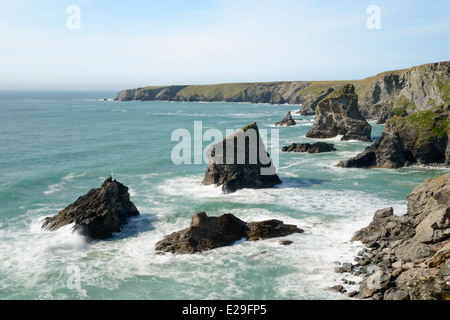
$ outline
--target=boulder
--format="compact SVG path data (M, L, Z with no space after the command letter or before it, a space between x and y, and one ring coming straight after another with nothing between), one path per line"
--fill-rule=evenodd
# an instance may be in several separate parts
M294 143L289 146L283 146L282 149L283 152L297 152L318 153L336 151L335 147L334 149L334 144L323 142L317 142L312 144L308 143Z
M312 129L306 133L306 137L313 138L332 138L342 134L341 140L359 140L367 142L371 142L371 126L361 114L358 108L358 97L355 91L354 85L350 84L345 84L329 94L321 101L317 104L315 121Z
M282 182L276 173L276 169L273 165L272 160L265 147L256 123L252 123L238 130L233 134L227 137L222 141L213 145L207 152L209 159L209 165L206 171L202 184L207 185L215 184L222 185L222 189L224 193L230 193L243 188L270 188Z
M285 225L282 221L276 220L271 220L246 223L233 215L228 213L215 217L208 217L205 212L198 212L193 216L189 227L180 231L175 232L165 237L156 244L155 249L159 251L183 254L199 252L233 244L235 242L242 239L254 240L285 236L289 234L304 232L302 230L293 225Z
M296 124L295 120L292 118L290 110L285 117L280 121L275 123L275 126L291 126Z
M128 218L139 215L139 212L134 204L130 200L130 196L128 192L128 187L113 179L110 175L103 183L100 188L93 188L86 194L78 198L75 202L71 204L54 216L45 218L42 225L42 229L54 231L68 224L74 224L73 229L88 238L88 240L108 238L115 232L119 232L122 224L126 223Z
M250 241L285 236L294 233L299 233L303 231L294 225L288 225L279 220L273 219L270 220L263 221L257 222L251 222L247 223L247 231L246 238Z

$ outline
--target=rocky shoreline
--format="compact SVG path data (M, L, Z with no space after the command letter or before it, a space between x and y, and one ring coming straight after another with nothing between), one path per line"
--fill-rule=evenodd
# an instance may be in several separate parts
M349 273L363 277L358 290L347 293L348 297L378 300L450 300L450 173L440 177L424 181L408 195L408 212L402 216L397 216L390 207L376 211L372 222L353 236L352 241L359 241L365 246L351 262L343 262L335 271L339 273ZM397 115L384 105L380 107L387 121L381 137L355 157L341 162L335 166L345 168L395 168L417 164L435 164L448 167L450 163L450 104L434 104L442 98L435 92L432 106L415 97L410 97L407 108L403 106L405 114ZM361 110L361 104L380 99L385 103L400 94L406 94L417 84L416 77L420 70L429 70L422 83L438 79L444 84L450 81L450 61L413 68L383 75L383 85L378 76L373 79L378 97L366 98L361 90L361 81L356 84L337 82L327 89L319 86L314 92L321 100L309 100L316 115L313 128L305 134L307 138L331 138L342 134L342 140L358 140L371 143L371 126L364 117L376 114ZM224 194L247 188L272 188L282 183L260 136L257 124L251 122L211 147L207 153L209 161L202 184L221 186ZM229 213L209 218L205 212L198 212L193 216L189 227L167 235L154 245L158 253L168 252L176 254L196 253L232 244L242 239L250 241L304 232L299 228L274 219L255 222L245 222ZM141 214L130 200L128 188L110 176L103 183L101 187L92 189L54 216L45 218L42 224L43 229L53 231L72 223L74 229L89 240L110 238L129 218ZM250 91L245 87L242 95L236 101L250 99L252 89L262 96L253 97L253 102L286 103L285 92L299 92L309 87L311 83L277 83L279 84L254 85ZM120 92L118 100L167 100L174 99L190 86L173 86L142 89L138 92ZM302 152L315 153L336 151L333 144L318 142L314 143L296 143L282 147L282 152ZM274 125L282 127L296 125L289 111L286 116ZM187 101L203 101L204 97L194 93ZM345 283L332 288L346 294ZM393 83L390 97L383 93ZM287 245L291 242L286 240L279 243Z
M450 173L440 177L426 180L418 186L407 196L408 202L408 212L402 216L395 215L392 208L381 209L376 212L371 223L366 227L356 232L351 241L361 241L365 247L355 258L356 265L351 262L345 262L342 267L337 268L336 272L343 273L347 272L364 276L359 286L359 291L351 291L348 296L360 299L387 300L450 300ZM346 292L344 285L339 285L332 288L341 292Z

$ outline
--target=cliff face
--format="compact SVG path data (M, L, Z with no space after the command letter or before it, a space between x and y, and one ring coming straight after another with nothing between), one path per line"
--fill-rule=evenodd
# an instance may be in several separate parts
M408 196L408 210L406 214L401 216L395 215L392 208L381 209L376 212L372 222L366 227L356 232L352 240L361 242L367 247L362 254L355 259L360 265L371 266L373 273L368 272L367 277L361 282L358 297L362 299L391 300L449 300L450 294L450 173L438 178L426 180L412 191Z
M406 69L384 72L372 77L361 80L347 81L302 81L251 83L243 83L208 85L146 87L120 91L115 99L125 101L131 100L154 101L204 101L208 102L219 101L282 104L302 104L301 115L314 115L317 104L337 88L346 83L350 83L354 85L359 98L359 110L366 119L385 119L392 115L404 115L421 110L426 110L435 105L440 105L450 101L450 61L427 64Z
M394 117L388 120L381 136L377 141L355 157L345 161L342 161L337 165L343 167L396 168L413 164L433 164L450 166L450 106L435 107L430 110L419 111L405 117Z
M356 90L359 97L360 110L366 118L378 118L384 115L404 115L423 110L427 110L436 105L442 105L450 100L450 61L433 63L396 71L385 72L358 82Z

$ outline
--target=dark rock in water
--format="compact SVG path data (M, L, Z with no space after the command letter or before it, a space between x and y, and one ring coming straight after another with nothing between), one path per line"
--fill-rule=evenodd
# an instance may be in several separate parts
M345 293L348 291L341 285L337 285L330 287L331 290L336 291L341 293Z
M417 112L405 117L392 117L387 121L383 132L381 136L378 140L355 157L345 161L341 161L337 166L344 167L390 168L397 168L414 164L428 164L450 166L450 106L448 106L438 107L433 110L421 111Z
M336 151L333 144L328 143L324 142L318 142L313 144L307 143L294 143L291 145L282 147L282 151L285 152L299 152L318 153Z
M275 126L291 126L296 124L295 120L292 118L290 110L285 117L280 121L275 123Z
M294 233L304 232L295 226L291 225L286 225L282 222L278 220L271 220L259 222L253 222L247 223L243 221L231 214L226 214L216 217L208 217L205 212L200 212L193 215L190 227L173 233L165 237L155 245L155 250L160 251L184 254L189 253L194 253L212 249L223 246L230 245L235 242L244 238L251 240L255 240L275 237L279 237Z
M88 237L89 240L106 238L111 236L113 232L119 232L122 224L126 223L127 219L130 217L139 215L139 212L135 206L130 200L130 196L128 192L128 188L115 180L110 176L104 182L100 188L93 188L86 194L78 198L75 202L71 204L54 216L45 218L42 225L43 229L54 231L68 224L74 223L73 229Z
M208 155L210 163L206 171L202 184L207 185L213 184L222 185L222 189L224 193L230 193L243 188L270 188L282 182L276 173L276 170L260 136L258 128L255 122L238 130L233 134L227 137L222 141L213 145L208 151Z
M288 235L294 233L299 233L303 231L294 225L287 225L282 222L284 221L273 219L259 222L251 222L247 223L247 229L248 227L247 236L248 240L250 241L269 238L280 237Z
M199 212L194 215L189 228L170 234L156 244L155 250L176 253L194 253L219 247L229 245L245 237L246 233L246 224L241 220L230 214L226 214L216 217L208 217L205 212Z
M361 242L368 248L360 259L371 260L367 269L367 276L361 283L358 297L364 299L403 300L445 300L450 299L450 173L440 177L426 180L412 191L408 196L408 210L406 214L399 216L395 215L392 208L381 209L376 212L372 222L366 227L356 232L352 240Z
M371 126L361 114L358 108L358 96L355 92L355 87L351 84L347 84L329 94L317 105L315 121L312 129L306 133L306 137L315 138L330 138L342 135L341 140L350 140L354 139L367 142L371 142Z

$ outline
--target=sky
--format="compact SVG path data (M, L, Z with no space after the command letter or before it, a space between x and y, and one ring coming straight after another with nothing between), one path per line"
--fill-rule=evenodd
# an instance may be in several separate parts
M277 81L346 80L362 79L384 71L406 68L426 63L450 60L450 1L417 1L309 0L129 0L125 1L105 0L0 0L0 90L118 90L153 85L174 85Z

